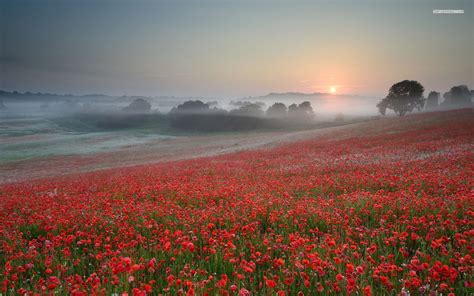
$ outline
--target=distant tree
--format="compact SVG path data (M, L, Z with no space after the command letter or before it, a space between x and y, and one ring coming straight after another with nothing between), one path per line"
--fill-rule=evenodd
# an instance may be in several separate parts
M169 112L174 113L201 113L206 112L210 110L209 105L199 100L195 100L195 101L190 100L183 103L174 108Z
M387 97L382 100L377 106L381 114L384 116L387 108L393 110L397 115L402 116L409 112L413 111L416 107L419 111L424 105L424 100L423 96L424 88L420 83L416 81L404 80L393 85L389 90Z
M213 107L217 108L218 104L219 105L218 101L214 100L215 101L210 101L206 103L209 107Z
M266 112L267 116L272 117L285 117L287 114L287 108L285 104L281 103L274 103L273 105L268 108Z
M261 102L257 102L243 101L231 101L230 104L231 105L238 107L241 107L247 105L254 104L258 105L262 108L265 107L265 103Z
M211 108L206 112L213 114L228 114L227 110L220 108L216 106L216 107Z
M147 100L140 98L133 100L128 106L127 106L122 109L123 111L132 112L146 112L151 110L151 105Z
M232 110L229 112L233 115L245 116L249 116L256 117L263 116L264 112L260 104L254 103L248 103L250 104L243 105L237 109Z
M311 118L314 114L313 110L311 106L310 102L306 101L305 102L298 104L300 105L292 104L288 107L288 116L297 119L303 120L307 120Z
M296 117L300 115L300 109L299 109L297 104L292 104L288 106L288 115L292 117Z
M298 107L305 115L312 116L314 113L313 109L310 102L309 101L305 101L298 105Z
M457 106L461 107L466 106L470 106L472 103L471 99L472 95L471 91L469 89L466 85L459 85L451 88L449 92L444 93L443 98L444 96L445 101L443 103L444 105L453 106Z
M433 109L437 107L438 107L439 103L440 93L435 91L431 91L428 96L426 102L425 109L430 110L428 109Z

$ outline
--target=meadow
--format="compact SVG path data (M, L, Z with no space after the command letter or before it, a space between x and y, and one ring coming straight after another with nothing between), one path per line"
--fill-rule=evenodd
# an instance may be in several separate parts
M312 138L274 146L221 155L72 174L0 185L0 292L4 295L340 295L465 295L474 289L473 275L474 197L474 110L464 110L418 114L403 117L374 120L360 125L350 125Z

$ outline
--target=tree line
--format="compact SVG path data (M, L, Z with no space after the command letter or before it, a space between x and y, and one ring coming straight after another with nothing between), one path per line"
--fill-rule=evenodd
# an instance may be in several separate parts
M224 114L249 117L261 117L266 116L272 118L283 118L287 117L303 119L305 120L310 119L314 116L314 112L310 102L306 101L299 104L292 104L287 107L284 103L277 102L272 105L265 111L263 110L264 104L259 102L254 103L250 102L243 102L240 104L236 104L240 107L228 111L217 107L217 104L212 103L206 103L200 100L189 100L171 109L169 113L171 115L205 114ZM151 104L147 101L141 98L138 98L133 101L121 110L131 112L146 112L151 110Z
M287 107L284 103L277 102L272 105L265 111L263 110L264 104L247 102L239 107L229 111L216 107L211 107L210 105L199 100L187 101L170 110L170 115L183 114L224 114L249 117L261 117L266 116L272 118L278 118L293 117L303 119L312 119L314 112L310 102L306 101L299 104L292 104Z
M425 89L418 81L410 80L405 80L394 84L390 88L388 94L382 101L377 104L377 108L382 115L386 114L387 109L394 111L397 115L402 116L416 109L420 111L424 108L427 110L434 110L439 107L452 108L472 107L472 99L474 96L474 90L470 90L466 85L453 86L449 91L443 94L444 101L440 104L440 93L435 91L430 92L427 98L422 97Z
M285 104L277 102L264 111L264 104L247 102L239 107L228 111L221 109L216 106L212 107L210 105L199 100L187 101L177 106L170 111L168 115L172 127L186 130L209 131L232 131L245 130L266 129L283 128L298 125L304 125L310 123L314 113L310 102L306 101L299 104L292 104L287 107Z

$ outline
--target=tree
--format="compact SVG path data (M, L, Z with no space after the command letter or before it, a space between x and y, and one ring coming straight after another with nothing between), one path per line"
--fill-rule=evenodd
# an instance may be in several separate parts
M289 104L288 111L288 115L292 117L296 117L300 116L300 109L299 109L297 104L291 104L290 106Z
M196 101L189 100L191 101L186 101L183 103L174 108L169 112L174 113L200 113L207 112L210 110L209 105L199 100L194 100Z
M285 104L281 103L275 103L271 106L270 106L266 112L268 116L273 117L285 117L287 114L287 108Z
M262 108L265 107L265 103L261 102L254 102L246 101L242 101L238 100L240 101L231 101L230 104L231 105L238 107L241 107L247 105L254 104L258 105Z
M437 107L438 107L439 103L440 93L435 91L431 91L428 96L426 102L425 109L430 110L428 109L433 109Z
M405 80L392 85L387 96L382 101L377 104L378 109L382 115L386 115L385 114L387 108L393 110L397 115L402 116L409 112L412 112L416 107L419 111L424 105L425 98L424 100L423 96L424 88L419 82L411 80Z
M288 108L288 116L289 116L295 119L306 120L311 119L314 114L313 110L311 106L310 102L306 101L298 105L294 104L291 104Z
M136 99L127 106L122 109L123 111L132 112L146 112L151 110L151 104L146 100L141 98L137 98L139 99Z
M385 116L386 112L386 111L388 104L387 100L383 99L385 100L383 100L376 105L378 109L381 114L381 115Z
M243 105L237 109L231 110L230 113L234 115L258 117L263 116L264 113L262 108L260 104L254 103L248 103L250 104Z
M443 104L451 106L458 106L460 107L469 106L472 104L471 99L471 92L467 86L465 85L459 85L451 88L449 92L446 92L443 96L445 100Z
M210 108L212 107L217 108L219 106L219 102L215 100L214 101L210 101L206 103Z
M311 116L314 114L313 109L310 102L308 101L306 101L299 104L298 107L304 114L304 115Z

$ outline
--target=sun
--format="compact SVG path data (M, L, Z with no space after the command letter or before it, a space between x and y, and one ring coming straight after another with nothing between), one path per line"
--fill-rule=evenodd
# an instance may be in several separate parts
M335 94L336 92L336 87L335 86L331 86L329 90L331 94Z

